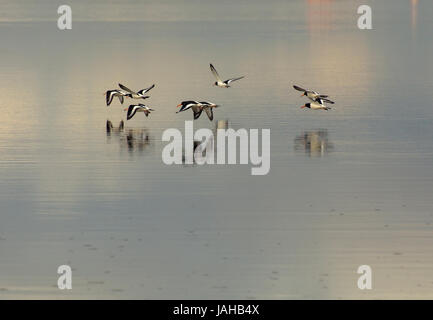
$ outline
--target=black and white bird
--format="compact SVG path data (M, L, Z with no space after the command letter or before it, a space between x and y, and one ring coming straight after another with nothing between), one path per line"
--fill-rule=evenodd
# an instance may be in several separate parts
M155 110L143 104L139 104L137 105L131 105L127 108L123 109L126 111L127 109L127 120L129 120L138 112L143 112L147 118L150 113Z
M193 111L194 116L194 120L198 119L200 116L203 110L205 111L208 117L212 122L213 118L213 112L212 108L219 106L215 104L210 102L204 101L199 102L197 101L187 100L189 101L184 101L177 106L182 108L178 111L176 113L182 112L187 110L190 109Z
M321 99L319 97L318 100L310 103L306 103L305 105L301 106L301 110L303 108L308 108L314 110L330 110L331 108L325 105Z
M304 96L308 97L311 101L321 103L326 102L332 104L334 104L334 102L328 99L328 95L323 95L316 92L312 90L307 90L300 87L296 85L292 85L295 90L303 92L302 96L300 97ZM321 101L318 100L320 99Z
M177 107L180 107L179 111L175 112L177 113L188 110L189 109L193 107L196 107L200 105L201 104L197 101L189 100L185 101L184 101L177 105Z
M127 96L129 93L123 90L115 89L114 90L110 90L106 91L105 96L106 94L106 104L108 107L111 103L114 97L118 97L119 100L122 105L124 101L124 96Z
M210 64L210 68L217 81L213 84L216 86L220 87L229 88L231 83L234 81L244 78L244 76L233 78L223 81L220 77L218 73L212 64Z
M126 96L135 99L145 99L149 98L149 96L145 96L146 93L155 87L155 84L147 88L141 90L137 92L133 91L127 87L119 83L119 87L128 93Z
M188 100L186 101L184 101L177 105L177 107L180 107L179 111L175 112L178 113L185 111L189 109L192 109L194 115L194 119L198 119L202 111L200 103L198 101Z

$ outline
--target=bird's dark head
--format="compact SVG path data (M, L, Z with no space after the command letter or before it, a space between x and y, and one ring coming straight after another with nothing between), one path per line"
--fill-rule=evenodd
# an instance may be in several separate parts
M302 106L301 105L301 109L304 108L311 108L311 103L308 103Z
M218 85L217 82L214 82L214 85L217 86Z
M146 99L150 97L151 96L145 96L141 97L141 99Z
M184 111L190 108L187 106L190 105L194 102L192 101L184 101L182 102L176 106L181 108L179 109L180 110L176 113Z

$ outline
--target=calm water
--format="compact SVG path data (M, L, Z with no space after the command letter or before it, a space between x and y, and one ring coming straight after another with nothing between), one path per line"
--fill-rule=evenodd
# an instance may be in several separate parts
M433 3L426 1L364 1L373 6L373 31L361 31L356 28L358 1L197 1L117 1L70 1L73 13L73 30L60 32L57 28L57 6L65 3L44 0L35 5L30 1L1 1L0 26L0 253L0 298L179 298L230 299L433 298L433 89ZM193 126L214 129L218 120L227 121L230 128L271 128L271 170L267 176L250 176L250 165L204 166L165 166L161 159L161 134L167 128L184 128L184 121L192 119L192 112L175 113L178 102L190 99L209 100L220 104L212 123L203 115ZM103 92L116 86L119 81L136 90L157 83L146 103L157 110L147 118L140 113L128 122L122 107L116 99L107 109ZM337 103L330 112L299 109L306 102L291 87L294 83L330 94ZM73 289L68 292L57 290L57 266L68 263L73 269ZM373 291L362 291L357 288L357 267L365 263L373 267ZM215 88L208 64L212 62L223 77L247 75L229 89ZM106 121L111 121L114 129L107 133ZM126 122L123 131L116 128L122 119Z

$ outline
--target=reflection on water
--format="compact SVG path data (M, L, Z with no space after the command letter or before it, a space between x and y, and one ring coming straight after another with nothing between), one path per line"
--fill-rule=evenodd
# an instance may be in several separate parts
M276 1L211 1L184 0L180 5L174 1L74 1L74 31L60 33L52 19L53 1L20 0L5 3L0 21L22 21L1 24L0 34L7 46L1 49L0 192L0 298L109 298L204 299L378 298L432 298L433 280L432 231L433 145L432 40L432 1L375 1L374 13L375 32L359 31L354 1L316 0ZM176 116L174 106L185 98L205 98L220 104L214 123L202 117L194 122L195 129L240 128L271 128L271 174L253 178L245 165L167 166L161 160L163 131L169 128L182 129L191 116ZM127 120L118 101L107 109L101 92L119 82L138 88L152 82L161 84L149 99L159 109L153 116ZM300 98L288 88L296 82L330 94L339 104L329 113L300 112ZM73 274L74 289L66 294L51 286L57 265L68 261L79 271ZM212 87L213 77L207 65L215 61L227 75L244 74L248 77L233 88L225 90ZM373 290L363 292L356 287L358 265L369 264L373 267ZM120 69L106 67L121 63Z
M143 128L132 128L127 130L125 134L125 135L121 137L120 141L124 143L120 145L126 145L128 149L129 153L130 152L138 151L140 153L142 153L146 147L150 146L150 138L147 129Z
M213 152L214 148L214 136L204 138L203 140L193 140L193 157L188 156L184 149L183 152L182 161L185 166L189 165L200 164L204 164L208 156L213 158L214 154Z
M124 131L124 121L122 120L120 121L119 126L115 128L110 120L107 120L106 125L106 130L108 138L112 133L116 135L118 135L122 132Z
M151 144L149 132L146 128L127 128L125 129L123 120L120 121L118 127L114 127L114 126L110 120L107 120L106 125L106 129L107 137L110 138L113 136L117 137L120 144L121 149L125 148L131 153L136 152L141 153Z
M305 131L299 135L295 139L295 151L304 153L309 156L320 157L325 156L329 152L333 150L334 146L329 140L328 133L326 129L317 129L319 130Z
M321 1L319 7L315 1L308 0L307 3L307 25L308 29L311 34L326 32L332 29L335 23L336 17L335 13L334 4L330 1Z
M418 12L418 0L411 0L411 23L412 29L414 29L416 28Z
M182 159L184 165L192 164L196 164L200 163L201 164L205 163L207 158L213 158L216 156L215 143L217 136L217 130L220 129L224 129L224 130L229 128L229 119L223 120L217 120L215 123L215 127L213 131L213 136L209 136L201 140L193 140L193 153L192 157L187 155L184 148L183 152Z

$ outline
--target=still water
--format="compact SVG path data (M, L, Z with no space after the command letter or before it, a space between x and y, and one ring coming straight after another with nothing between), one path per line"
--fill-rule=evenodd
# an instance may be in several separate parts
M433 3L426 1L364 1L373 7L373 31L357 29L357 1L178 1L69 1L73 14L73 30L57 30L57 7L64 2L43 0L34 5L32 1L1 1L0 28L0 289L0 299L26 298L245 299L433 298L433 67ZM176 113L176 104L188 99L219 103L212 122L203 114L193 127L214 129L221 120L231 128L269 128L271 132L271 169L267 176L251 176L249 165L164 165L161 159L163 130L170 128L184 129L184 120L192 120L192 112ZM103 92L116 87L118 82L137 90L156 84L145 103L157 110L147 117L140 113L127 122L123 107L117 99L107 108ZM299 109L306 101L291 86L295 84L329 94L336 103L329 112ZM73 269L73 290L57 290L57 266L68 263ZM214 87L208 63L213 63L223 77L247 76L228 89ZM366 264L373 268L373 290L362 291L357 288L357 267Z

